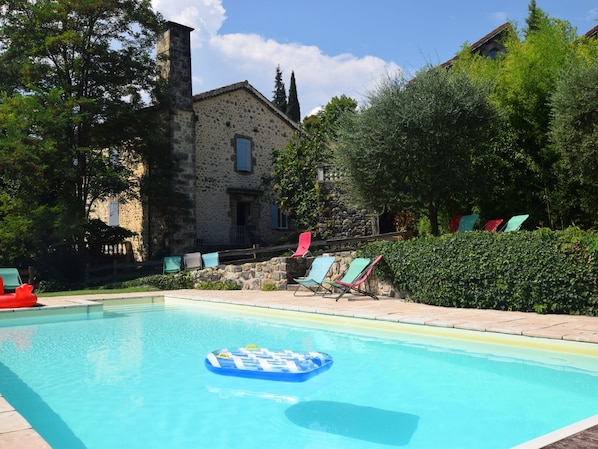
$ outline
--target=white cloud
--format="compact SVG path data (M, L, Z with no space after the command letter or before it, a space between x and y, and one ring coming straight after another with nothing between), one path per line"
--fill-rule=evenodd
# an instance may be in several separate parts
M221 0L153 0L154 8L167 19L194 28L191 35L194 84L195 93L246 80L268 98L272 97L276 65L280 65L287 90L289 86L291 71L295 72L299 100L303 117L315 109L328 103L332 97L344 94L360 101L363 95L373 88L382 76L403 72L398 65L373 56L357 57L350 54L326 55L318 47L292 43L280 43L256 34L219 34L219 30L226 19L226 13Z
M152 0L153 9L159 12L168 20L193 28L192 46L199 47L217 33L226 19L225 10L222 4L222 0Z

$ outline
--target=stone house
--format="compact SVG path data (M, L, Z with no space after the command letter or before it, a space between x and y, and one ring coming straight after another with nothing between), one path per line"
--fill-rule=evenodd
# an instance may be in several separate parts
M236 247L249 247L253 244L271 244L289 232L289 220L269 201L261 179L273 171L272 150L286 146L295 132L301 129L248 82L244 81L196 95L192 95L190 28L169 21L157 47L157 56L163 76L169 81L169 98L168 111L163 113L169 124L170 157L177 163L171 182L173 189L186 198L189 210L174 219L175 226L157 226L156 212L147 198L125 201L120 197L99 203L94 210L95 216L114 226L118 225L137 233L131 246L137 261L200 250L205 251ZM140 165L136 171L139 176L146 174L146 168Z

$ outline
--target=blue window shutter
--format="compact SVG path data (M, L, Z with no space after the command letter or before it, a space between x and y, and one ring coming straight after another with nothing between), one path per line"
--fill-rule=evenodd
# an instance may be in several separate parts
M271 228L276 229L278 226L278 209L277 205L272 203L270 206L271 222Z
M244 138L237 138L236 141L237 163L237 171L251 171L252 166L251 161L251 140Z

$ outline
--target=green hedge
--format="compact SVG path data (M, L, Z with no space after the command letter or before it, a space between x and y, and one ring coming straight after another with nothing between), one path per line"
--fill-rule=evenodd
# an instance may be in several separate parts
M399 242L379 242L371 245L364 251L370 256L383 253L385 262L380 268L396 287L408 291L414 301L433 305L546 313L598 315L598 236L593 232L585 232L573 228L563 231L554 231L543 229L531 232L492 233L479 231L420 238Z
M121 287L126 288L142 286L149 286L161 290L192 289L194 283L190 272L185 271L180 273L170 274L158 274L123 282Z

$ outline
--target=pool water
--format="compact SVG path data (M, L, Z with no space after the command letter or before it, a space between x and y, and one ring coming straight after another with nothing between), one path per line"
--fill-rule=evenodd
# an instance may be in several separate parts
M327 448L360 449L389 447L461 449L508 448L598 413L598 362L596 358L575 356L582 366L568 366L567 355L543 353L524 359L501 348L485 345L461 348L437 338L427 342L415 336L397 333L395 337L366 335L352 328L305 324L218 311L192 304L163 304L105 307L104 318L58 322L22 322L19 326L0 327L0 392L52 446L58 449L167 448ZM315 350L330 353L334 358L332 369L301 384L219 376L204 368L204 355L216 349L244 346L249 343L272 349Z

